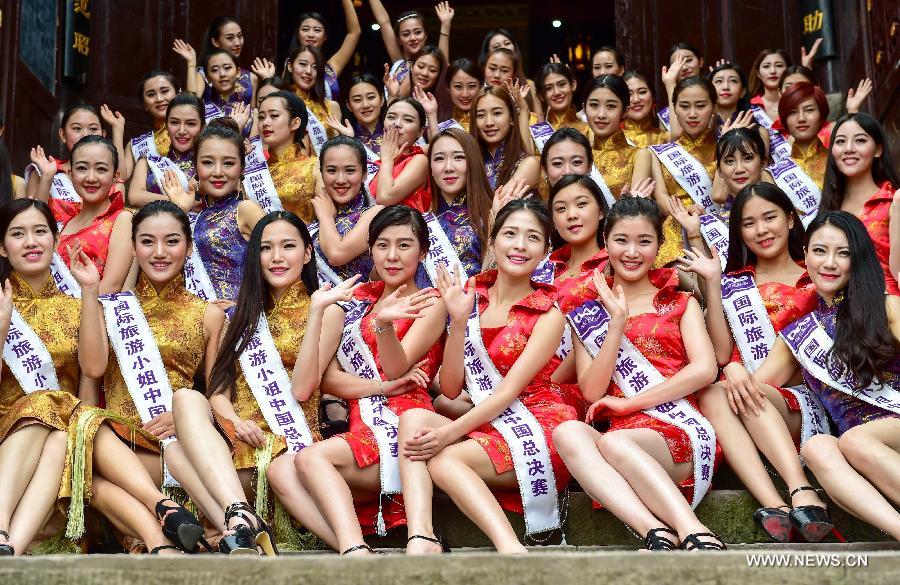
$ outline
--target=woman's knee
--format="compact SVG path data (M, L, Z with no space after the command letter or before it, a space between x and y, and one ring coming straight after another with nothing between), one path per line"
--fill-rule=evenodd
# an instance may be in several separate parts
M291 453L281 455L271 462L266 472L266 476L269 483L277 494L282 494L286 492L285 487L291 475L296 476L297 473L295 465L296 454Z
M871 469L873 465L877 464L877 459L872 448L875 440L866 432L865 425L860 425L845 431L838 440L838 448L848 462L856 468L862 470Z
M573 454L582 448L584 436L590 433L591 428L583 422L576 420L569 420L558 425L554 430L552 434L552 441L561 457L565 457Z
M699 406L702 413L707 416L711 415L714 416L732 412L728 403L724 384L718 382L708 386L700 391L698 395Z
M602 435L598 443L599 450L602 455L611 465L616 466L627 460L635 445L633 441L621 432L612 431Z
M205 408L209 408L209 404L205 396L199 392L190 388L181 388L174 392L172 400L173 407L173 411L177 413L180 408L182 410L196 408L200 405Z
M434 415L432 411L421 408L413 408L402 413L399 418L399 432L402 434L413 433L421 427L427 425Z
M830 435L814 435L802 444L800 452L801 456L808 467L815 472L817 469L821 469L828 465L829 461L833 460L835 454L839 454L838 439Z

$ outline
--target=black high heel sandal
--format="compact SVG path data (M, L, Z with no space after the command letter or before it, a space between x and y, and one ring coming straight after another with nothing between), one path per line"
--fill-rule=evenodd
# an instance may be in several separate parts
M168 499L163 499L156 503L155 511L157 518L160 522L164 536L175 544L177 548L188 553L193 553L199 541L209 552L213 549L203 537L204 531L196 516L182 506L166 506L165 501L173 501Z
M777 508L767 507L762 507L756 510L753 515L753 519L759 528L770 537L773 541L781 543L788 542L793 530L789 516L790 506L782 506Z
M408 537L407 544L415 539L421 539L439 545L442 553L450 553L451 549L449 545L446 540L439 536L434 537L434 538L423 535L417 535L419 534Z
M379 553L373 549L367 544L365 543L351 547L340 553L342 557L354 552L360 550L367 550L374 555Z
M821 506L813 505L793 507L789 515L791 524L803 537L808 543L818 543L834 529L833 522L827 509ZM813 491L819 493L817 489L807 485L797 488L790 492L791 499L799 491Z
M673 535L677 537L677 532L666 527L662 527L649 530L644 540L645 548L650 551L663 550L673 551L677 549L675 542L664 536L660 536L659 532Z
M276 556L278 553L274 533L264 520L256 514L255 510L247 502L236 502L229 507L229 511L233 509L233 515L239 516L247 522L254 535L253 538L255 545L261 548L266 556Z
M225 510L225 526L226 532L231 531L232 534L224 535L219 542L219 549L220 553L228 555L258 555L256 540L256 534L254 530L250 525L247 517L243 512L250 509L249 505L244 502L235 502ZM236 517L240 517L246 523L237 525L232 529L227 528L229 521Z
M15 551L14 547L9 544L0 544L0 556L15 556ZM9 534L4 530L0 529L0 536L7 540L9 539Z
M708 532L706 533L695 533L687 535L681 543L681 548L688 551L701 550L726 550L727 546L718 535ZM700 537L712 537L716 541L705 541L700 539Z
M177 546L173 545L162 545L155 547L148 552L152 555L157 555L163 550L178 550L183 553L184 551Z

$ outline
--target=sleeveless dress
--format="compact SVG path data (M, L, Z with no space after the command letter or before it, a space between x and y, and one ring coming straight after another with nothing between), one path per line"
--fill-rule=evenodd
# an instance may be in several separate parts
M86 254L94 263L102 278L109 252L111 232L118 217L124 210L124 198L121 192L113 190L111 195L110 204L107 210L95 218L91 224L72 234L59 234L57 251L66 263L67 267L72 265L66 247L75 245L76 241L80 241ZM63 228L74 216L66 218L63 222Z
M424 183L415 189L404 199L399 204L406 205L423 213L431 207L431 203L432 195L430 191L430 184L427 178ZM393 178L396 179L401 173L408 163L416 156L420 154L424 155L424 151L419 147L414 145L406 152L399 154L395 160L393 168ZM378 179L376 175L368 186L369 192L376 201L378 201L377 192L377 187ZM381 164L380 159L376 163L380 170Z
M210 200L207 206L200 212L195 222L194 235L196 249L209 275L215 294L218 299L235 301L237 297L243 273L244 259L247 243L239 229L237 221L237 210L242 198L238 191L217 200Z
M862 213L859 218L865 226L875 247L876 253L885 275L887 293L896 296L900 296L900 289L894 275L889 267L890 247L890 237L889 228L890 210L893 197L894 188L889 182L885 182L875 194L864 204Z
M592 150L593 162L603 176L606 183L615 198L618 199L623 186L631 183L637 154L641 149L628 143L624 132L620 130L604 140L594 137Z
M557 426L566 421L576 419L581 405L574 402L574 396L581 396L574 385L562 385L551 382L551 376L561 361L555 354L519 395L518 400L532 413L542 429L550 450L550 456L558 490L563 491L570 480L570 474L558 454L552 440L552 433ZM532 282L536 290L511 307L507 325L500 327L482 327L481 334L488 354L501 376L506 376L526 347L538 319L555 306L556 292L554 287ZM468 437L474 440L486 451L498 475L514 469L510 448L499 432L489 423L469 433ZM487 290L496 282L497 270L490 270L475 277L475 293L478 297L479 310L483 313L489 305ZM520 514L524 513L520 492L516 490L492 490L501 506L506 510Z
M603 271L608 261L608 251L602 247L595 255L583 262L575 276L567 276L570 269L569 262L571 255L571 246L567 244L550 254L550 258L554 263L554 285L557 290L559 308L566 314L577 308L586 302L597 298L597 292L593 280L593 273L596 268Z
M297 215L307 224L313 220L314 213L311 201L315 193L315 187L314 168L319 164L317 157L304 155L301 151L301 144L291 144L280 159L271 150L268 161L268 167L275 187L284 209Z
M208 304L185 289L183 277L180 273L158 293L145 275L141 274L134 290L160 352L172 391L194 387L194 377L205 356L206 344L204 329L204 319ZM111 350L109 364L103 380L106 408L129 420L130 425L109 421L110 426L125 442L158 453L160 449L158 439L150 434L133 430L141 427L142 423L122 374L121 367L115 352Z
M641 148L666 143L667 141L667 131L663 128L658 127L653 125L652 119L655 119L655 113L643 123L639 123L633 120L626 118L622 124L624 133L629 141Z
M341 237L345 237L359 221L363 213L369 208L362 189L351 202L345 205L336 205L336 214L334 220L335 228ZM362 276L361 282L367 280L374 265L368 249L350 262L340 266L329 265L332 269L343 281L357 274ZM328 260L319 243L319 237L317 233L313 240L313 244L321 258Z
M795 142L792 144L790 157L815 183L820 190L823 188L828 156L828 149L818 140L814 140L808 147L804 148Z
M438 221L457 254L468 275L474 275L481 272L482 244L472 224L465 194L461 194L452 201L448 203L443 196L439 196L436 216Z
M375 435L361 418L359 400L348 400L349 416L349 431L336 436L347 442L353 453L357 465L362 468L379 463L380 457ZM378 374L385 379L378 353L375 330L375 319L370 310L383 294L385 285L382 281L364 283L354 294L356 299L368 302L369 306L361 324L362 337L371 352L378 367ZM416 408L433 411L432 401L426 389L418 387L402 395L387 398L387 407L399 417L405 411ZM406 520L402 502L402 495L384 499L383 515L387 529L406 524ZM377 502L355 503L357 515L364 534L374 534L379 507ZM423 359L427 360L423 368L429 380L433 379L442 361L444 340L443 336L428 350ZM394 326L398 338L402 341L415 320L407 319L395 321Z

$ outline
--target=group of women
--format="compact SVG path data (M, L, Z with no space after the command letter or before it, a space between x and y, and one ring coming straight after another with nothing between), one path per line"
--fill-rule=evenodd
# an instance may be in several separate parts
M424 15L408 11L392 21L380 0L369 0L392 60L381 77L364 72L339 85L361 31L352 1L343 0L348 33L334 56L322 54L328 23L315 12L301 16L289 58L280 66L258 57L247 71L240 64L244 41L239 21L224 16L211 22L200 56L181 39L173 47L189 66L184 83L166 71L150 71L138 89L154 129L125 142L125 119L107 106L78 105L63 113L59 135L67 154L57 159L36 145L24 179L14 176L0 149L0 277L4 281L0 309L0 555L22 554L68 540L90 551L102 515L128 550L175 555L203 550L270 555L308 532L344 555L373 554L363 537L406 526L410 555L450 550L432 523L436 485L505 553L527 552L504 512L524 514L527 536L562 529L564 492L576 483L653 549L719 550L727 545L694 514L723 458L761 505L752 518L773 541L820 541L834 528L822 490L832 503L900 540L900 293L895 276L900 272L900 181L878 121L859 110L872 85L864 81L847 97L847 114L828 124L828 104L807 63L792 67L785 51L762 51L750 74L726 60L707 70L697 48L679 42L662 72L664 103L657 104L650 77L628 70L613 46L594 52L594 78L580 91L571 70L555 58L527 80L518 44L504 28L488 33L478 59L449 59L453 8L439 3L440 43L428 45ZM764 460L785 480L788 496L777 489Z

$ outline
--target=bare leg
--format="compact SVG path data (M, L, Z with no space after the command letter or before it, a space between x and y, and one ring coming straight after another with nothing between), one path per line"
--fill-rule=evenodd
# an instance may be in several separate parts
M300 452L294 459L300 480L316 503L320 513L327 522L336 537L338 546L336 550L343 551L364 542L361 527L354 508L354 491L371 493L377 496L380 490L379 466L375 464L365 468L359 468L349 444L338 436L315 444ZM297 518L303 523L304 518Z
M52 511L59 491L59 487L64 468L67 445L67 436L65 431L52 430L43 445L38 464L24 493L21 498L8 526L10 536L9 543L15 549L17 554L23 554Z
M94 442L93 459L96 474L100 475L124 490L145 506L148 511L155 512L156 503L166 498L148 474L133 451L121 441L108 425L102 425L97 431Z
M562 423L554 430L553 441L561 457L569 470L586 492L639 534L645 536L652 529L662 527L663 523L648 509L621 474L604 459L599 450L599 446L602 435L587 424L575 420Z
M318 536L332 548L336 550L340 548L337 538L320 511L315 501L299 478L295 463L296 454L286 453L273 460L267 471L269 484L276 496L291 516L298 519L302 519L302 525Z
M46 440L52 429L40 424L29 424L12 431L0 445L0 529L9 530L10 522L22 496L32 479L38 466ZM0 535L0 543L5 542Z
M900 505L900 451L900 418L884 418L857 426L845 432L839 439L839 446L848 462L890 500Z
M413 461L401 455L399 465L404 497L404 504L407 517L407 528L408 538L417 535L434 538L432 501L433 497L433 482L428 470L426 461ZM421 429L425 427L434 428L444 426L450 422L446 417L424 409L412 409L403 413L400 418L398 443L401 447ZM413 539L407 543L406 553L413 554L441 553L441 545L422 539Z
M137 537L145 542L149 550L161 545L172 545L172 543L162 535L161 527L154 514L152 514L131 495L121 487L99 475L95 474L92 487L93 495L91 505L99 511L113 523L118 529L127 535ZM167 554L179 554L178 551L167 549L159 552Z
M457 419L473 408L473 404L467 394L464 391L458 398L451 400L441 395L436 398L433 403L436 412L445 417L453 420Z
M435 484L448 494L462 511L485 533L500 553L526 553L526 549L519 541L510 523L496 499L489 488L518 489L515 473L511 471L498 475L488 455L480 445L473 440L465 440L445 448L428 462L427 467Z
M221 531L224 524L224 508L209 492L191 465L184 452L179 440L165 447L165 456L167 465L171 474L191 497L192 501L196 504L216 530Z

